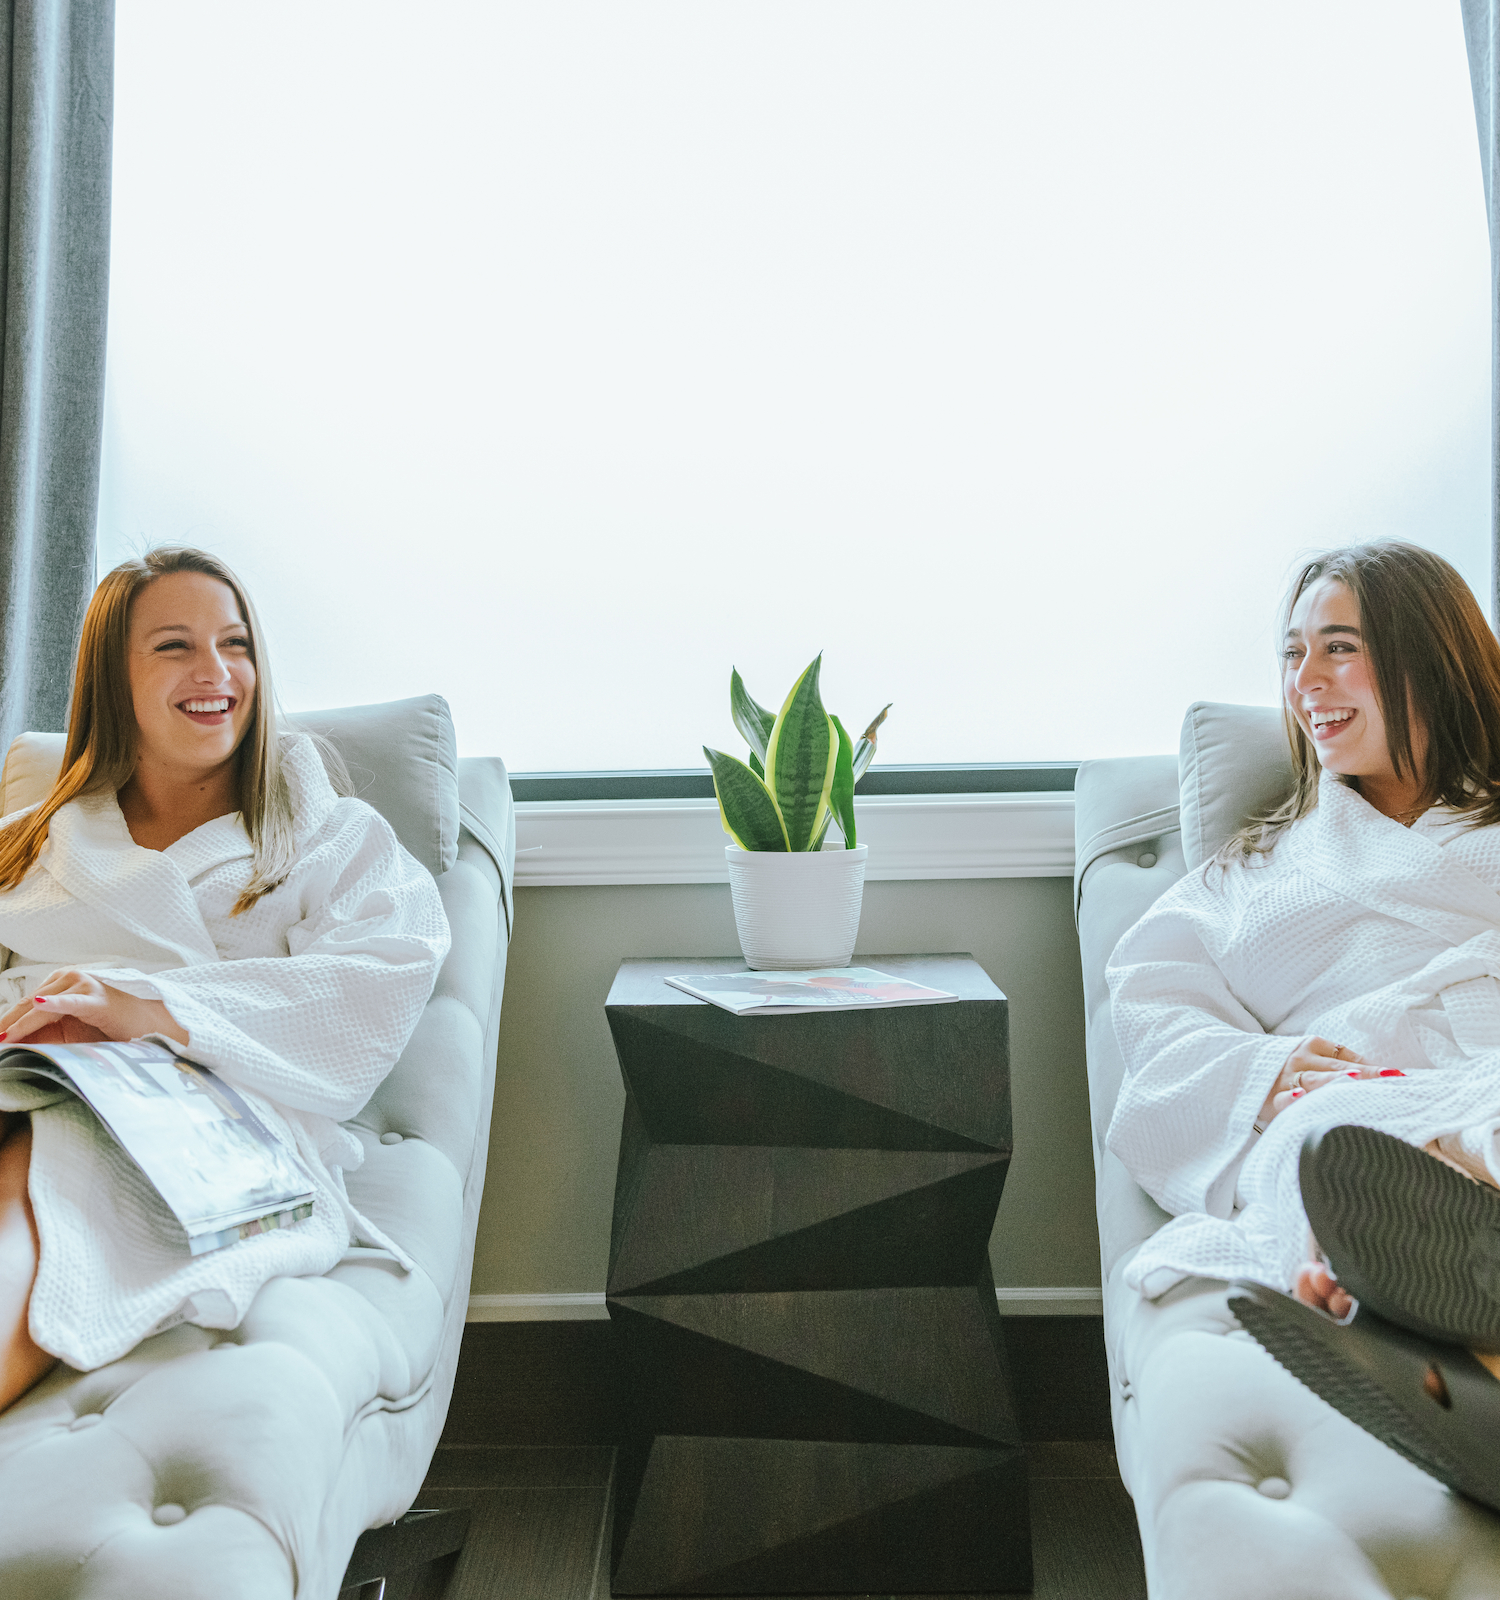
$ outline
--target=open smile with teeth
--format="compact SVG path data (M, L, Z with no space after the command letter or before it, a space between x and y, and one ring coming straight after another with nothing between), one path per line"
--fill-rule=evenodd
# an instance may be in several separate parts
M234 703L230 696L187 700L179 703L179 709L191 716L214 716L228 713Z
M1337 709L1317 709L1310 711L1309 718L1314 731L1321 730L1336 731L1355 715L1354 708L1341 708Z

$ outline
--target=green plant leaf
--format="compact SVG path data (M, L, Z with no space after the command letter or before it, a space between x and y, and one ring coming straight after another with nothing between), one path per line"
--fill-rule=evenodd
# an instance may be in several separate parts
M759 757L752 751L749 756L748 764L751 770L758 777L764 779L764 767Z
M831 720L838 736L835 770L830 791L830 807L840 826L846 849L853 849L857 845L854 803L853 747L849 735L836 715L832 715Z
M854 780L857 782L870 765L876 752L878 730L886 719L892 703L888 703L869 724L855 747L852 760Z
M763 775L768 744L775 721L775 714L760 705L747 691L736 669L732 669L730 691L730 705L732 718L737 729L750 747L753 756L752 769Z
M707 747L702 748L711 768L723 826L741 848L750 851L788 851L787 836L772 795L763 781L738 759Z
M797 680L777 716L767 746L765 762L766 781L784 825L789 849L800 852L809 850L820 829L828 804L837 753L837 736L819 695L820 653Z

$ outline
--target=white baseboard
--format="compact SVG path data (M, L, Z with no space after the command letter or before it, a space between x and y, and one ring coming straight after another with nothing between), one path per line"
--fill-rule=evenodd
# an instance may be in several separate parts
M500 1322L584 1320L606 1320L607 1314L603 1292L470 1295L467 1322ZM1100 1315L1102 1311L1102 1290L1088 1287L1026 1287L997 1287L996 1296L1003 1315Z
M489 1322L607 1320L604 1292L591 1293L553 1293L470 1295L467 1316L467 1322Z
M1069 1316L1102 1316L1103 1304L1102 1289L1086 1287L997 1287L996 1293L1002 1315Z

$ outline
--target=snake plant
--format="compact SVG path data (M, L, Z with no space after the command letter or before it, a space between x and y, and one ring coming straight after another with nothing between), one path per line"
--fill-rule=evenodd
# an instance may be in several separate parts
M857 844L853 802L854 785L873 759L878 731L890 708L889 703L871 722L856 744L837 717L826 712L819 694L820 653L797 679L779 712L774 715L751 697L736 669L731 671L730 708L735 725L750 747L749 763L705 746L725 831L746 851L806 852L821 849L831 821L837 820L847 849Z

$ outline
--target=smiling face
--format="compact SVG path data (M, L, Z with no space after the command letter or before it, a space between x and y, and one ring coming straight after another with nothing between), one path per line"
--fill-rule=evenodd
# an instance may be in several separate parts
M169 771L187 781L221 767L232 757L248 727L254 710L256 679L249 629L241 616L233 590L219 580L198 572L167 573L142 587L131 604L127 653L132 702L139 735L137 762Z
M1310 586L1296 601L1284 646L1284 697L1290 710L1312 742L1324 770L1361 780L1361 790L1377 805L1376 795L1394 785L1411 786L1416 775L1407 772L1398 781L1387 741L1387 730L1369 654L1361 629L1360 607L1350 588L1335 578L1326 578ZM1412 727L1413 751L1420 771L1426 745L1421 728Z

